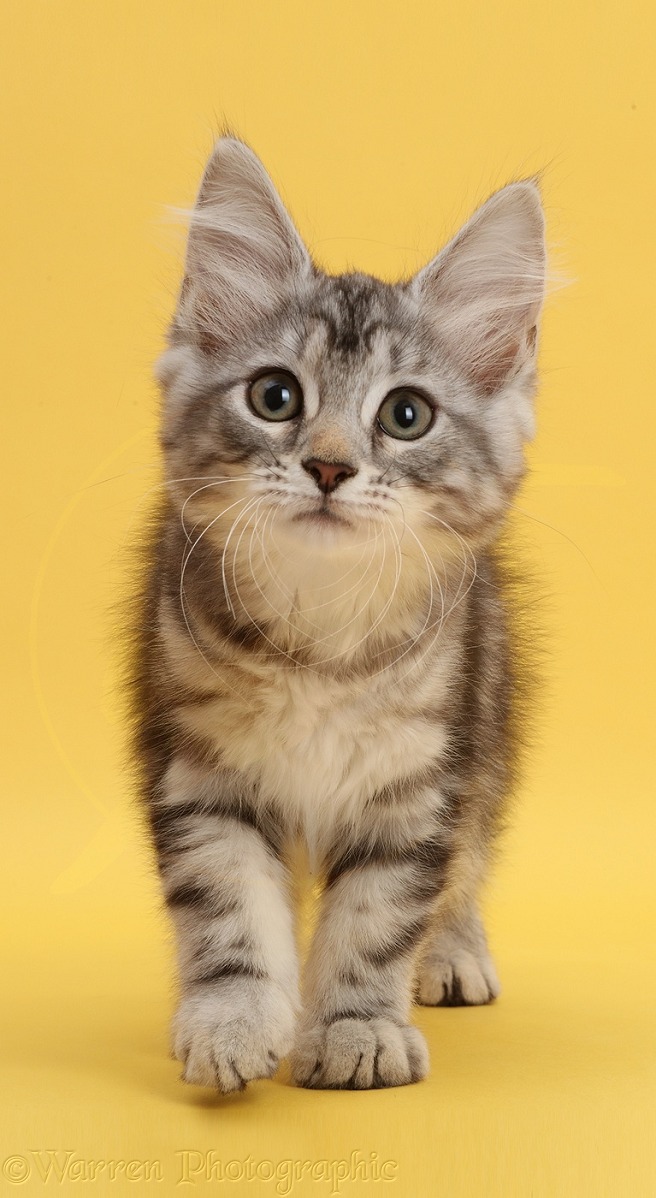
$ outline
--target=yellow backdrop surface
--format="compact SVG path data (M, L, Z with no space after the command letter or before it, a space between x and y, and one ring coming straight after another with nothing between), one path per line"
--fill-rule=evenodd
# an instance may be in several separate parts
M211 1193L425 1195L541 1198L654 1195L655 1032L654 888L654 326L656 133L653 6L647 0L436 2L263 0L26 0L4 7L1 54L2 152L1 288L3 452L3 783L4 1061L1 1192L166 1193L201 1185ZM416 1017L432 1048L432 1076L422 1085L384 1093L312 1093L291 1089L284 1074L228 1100L182 1086L167 1052L173 961L152 865L123 769L112 606L124 585L123 555L157 482L156 395L150 374L179 279L182 234L165 219L164 206L190 203L215 132L224 120L248 139L269 166L315 256L332 271L355 267L390 277L421 265L482 199L503 182L541 170L554 261L575 283L552 297L544 320L538 439L515 521L518 536L542 577L549 658L539 737L488 902L490 932L505 991L491 1009L420 1010Z

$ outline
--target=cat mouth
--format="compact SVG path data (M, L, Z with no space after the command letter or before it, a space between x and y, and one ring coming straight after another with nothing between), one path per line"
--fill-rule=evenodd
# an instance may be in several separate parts
M324 505L320 507L308 509L295 514L292 518L293 523L300 522L323 526L352 528L352 523L344 517L336 513L333 508Z

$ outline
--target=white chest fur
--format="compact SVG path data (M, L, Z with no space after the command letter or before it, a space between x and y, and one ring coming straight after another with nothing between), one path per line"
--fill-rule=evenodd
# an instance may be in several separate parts
M379 789L421 769L440 755L445 739L444 729L433 719L421 714L415 702L409 711L400 694L387 685L359 682L343 683L321 677L309 670L272 669L254 683L250 710L228 697L202 708L195 727L213 739L226 766L240 770L257 783L263 799L270 798L284 808L291 822L297 824L312 853L329 834L337 819L356 822L366 800ZM437 699L445 684L434 677L430 681L430 698Z

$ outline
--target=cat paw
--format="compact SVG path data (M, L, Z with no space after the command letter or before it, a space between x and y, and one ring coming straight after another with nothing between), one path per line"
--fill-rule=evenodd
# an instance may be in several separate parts
M400 1026L385 1018L373 1019L342 1018L324 1026L311 1028L302 1035L291 1057L292 1079L300 1086L322 1089L370 1089L406 1085L420 1080L426 1076L429 1066L428 1052L423 1036L415 1027Z
M251 988L239 990L234 987L225 987L218 993L193 993L184 998L176 1014L173 1025L173 1054L183 1065L182 1080L191 1084L216 1088L223 1093L242 1090L250 1080L273 1077L281 1058L290 1050L294 1033L294 1012L286 995L272 986L266 991L254 992Z
M493 962L488 955L477 955L467 950L455 950L449 958L430 958L424 961L419 973L417 992L417 1001L422 1005L448 1007L489 1004L500 994L500 985Z

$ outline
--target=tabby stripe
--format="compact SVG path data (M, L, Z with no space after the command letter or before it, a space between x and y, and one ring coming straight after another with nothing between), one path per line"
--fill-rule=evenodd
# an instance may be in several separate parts
M249 963L243 962L227 961L199 975L192 980L192 984L197 985L215 982L235 977L246 977L254 979L264 979L267 975L262 971Z
M425 930L428 916L424 915L412 923L398 936L386 944L362 953L364 958L371 965L381 968L417 947Z
M236 899L221 895L209 887L188 882L183 882L175 887L166 897L166 902L170 907L187 908L210 915L217 918L233 914L241 908Z
M364 1006L358 1009L350 1008L337 1009L330 1014L325 1016L321 1021L325 1026L329 1026L338 1021L351 1019L358 1020L374 1018L384 1018L397 1026L402 1027L403 1023L391 1014L382 1009L378 1003L375 1007L369 1008Z
M422 869L442 873L451 852L442 839L435 838L415 843L403 849L394 849L383 843L353 845L331 866L326 879L326 888L332 887L344 873L371 865L383 865L391 867L408 864L415 864Z
M157 847L161 853L169 853L183 850L186 846L178 844L180 835L190 829L180 827L183 822L192 818L209 816L221 820L240 822L250 827L260 835L273 855L279 858L282 852L283 832L269 811L258 812L246 802L227 807L224 803L204 804L195 799L186 802L151 808L150 816L151 826Z

